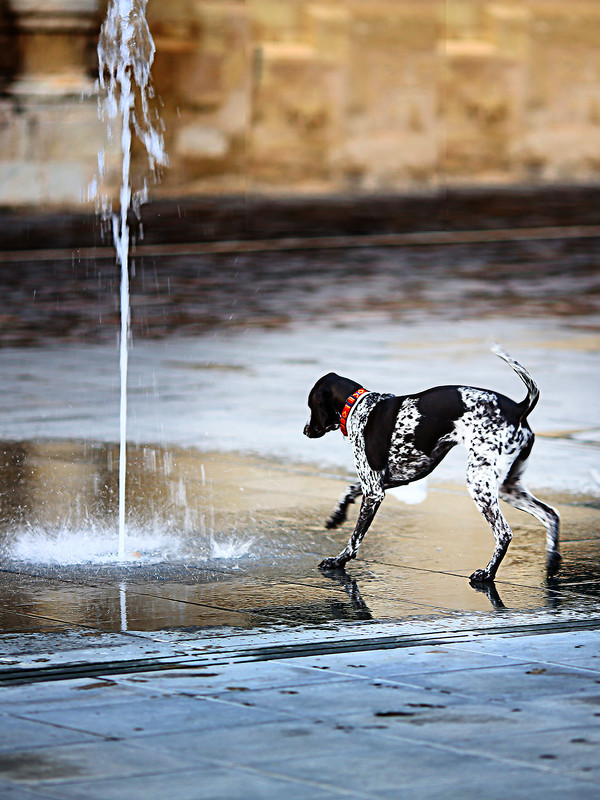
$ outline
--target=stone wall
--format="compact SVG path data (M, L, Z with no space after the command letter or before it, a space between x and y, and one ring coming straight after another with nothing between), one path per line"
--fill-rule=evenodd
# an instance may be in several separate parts
M151 194L161 196L223 192L391 192L438 187L447 183L597 182L600 172L600 3L596 0L224 0L149 0L148 18L157 49L153 74L171 165ZM5 46L1 47L0 150L0 203L79 203L96 166L95 152L104 138L93 115L94 97L84 102L37 96L34 102L17 89L28 66L11 48L17 23L0 0ZM82 58L89 75L93 70L93 43L101 16L94 31L72 33L87 45ZM107 149L108 185L117 180L116 153ZM48 60L36 69L53 70Z

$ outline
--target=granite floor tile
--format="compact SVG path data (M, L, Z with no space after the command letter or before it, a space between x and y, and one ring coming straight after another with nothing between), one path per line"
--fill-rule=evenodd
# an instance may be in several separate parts
M357 654L333 654L300 659L290 659L290 663L300 663L319 668L326 668L344 675L351 675L355 677L363 677L392 679L406 675L466 669L474 669L520 663L523 659L503 654L487 653L483 651L472 651L460 645L447 644L438 646L397 648L389 651L365 652Z
M93 779L107 777L126 777L141 774L158 774L182 769L185 765L174 756L157 753L150 764L146 754L122 741L101 740L90 743L84 743L25 750L16 748L10 753L0 754L0 780L9 783L30 785L39 791L46 791L45 787L53 783L79 779Z
M148 672L126 677L117 676L113 679L123 685L140 687L147 685L165 692L184 692L188 694L201 696L212 695L226 691L232 686L256 689L267 688L284 688L288 686L301 686L322 683L329 683L349 678L334 672L313 667L288 659L278 661L266 661L220 664L202 669L188 669Z
M238 727L257 725L281 717L276 710L265 710L205 699L161 695L157 692L116 706L104 705L37 711L33 707L30 712L23 713L28 719L46 722L58 726L109 737L127 737L184 730L188 731L217 728Z
M551 772L544 772L504 762L487 762L476 764L457 756L454 764L445 770L434 770L390 790L386 789L378 791L376 796L382 800L473 800L508 800L530 800L540 798L547 800L562 800L566 798L580 800L598 800L598 785L584 780Z
M130 777L125 781L117 779L105 779L92 781L63 783L49 788L50 797L60 800L133 800L139 798L146 800L162 800L166 797L173 797L177 800L272 800L284 797L288 800L329 800L333 797L351 797L357 800L370 800L359 792L338 793L329 786L322 787L305 777L296 779L285 776L263 774L214 765L207 765L200 769L184 769L175 773Z
M545 731L527 732L516 731L512 736L502 736L491 730L465 744L465 748L471 753L494 754L494 757L530 764L545 762L551 762L552 768L557 772L600 783L600 720L593 726L560 727L560 720L555 720L556 727Z
M345 724L345 718L351 715L363 715L367 719L374 715L397 711L411 703L416 704L425 702L437 706L449 706L462 704L463 700L437 691L425 692L418 688L386 681L350 680L332 683L289 687L269 690L246 691L236 697L236 692L223 693L218 696L222 699L240 702L242 697L245 703L252 703L255 709L273 713L283 714L300 720L310 720L338 721Z
M39 720L37 721L22 719L12 715L1 714L0 719L0 753L9 753L14 750L16 741L23 748L30 749L60 745L65 745L95 741L96 737L83 732L69 729Z
M516 702L542 696L583 694L596 691L598 687L595 673L566 666L543 665L538 662L468 670L458 670L446 672L434 672L421 675L415 674L402 677L403 682L429 690L434 690L452 695L475 697L491 702Z
M290 718L284 721L272 722L253 728L251 733L243 728L233 729L201 730L185 733L171 733L159 736L145 736L137 739L134 744L142 750L177 756L193 764L207 760L223 764L259 767L265 762L274 763L298 758L307 759L329 753L350 752L354 739L350 728L330 720L317 720Z
M39 792L35 790L12 784L8 784L4 782L0 781L0 797L4 800L55 800L49 795L42 791Z

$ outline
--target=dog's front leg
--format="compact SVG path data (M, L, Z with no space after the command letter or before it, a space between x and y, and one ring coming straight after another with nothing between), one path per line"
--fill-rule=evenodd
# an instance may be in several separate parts
M355 558L359 547L375 516L375 515L385 496L383 489L379 491L363 494L359 515L354 531L343 551L336 557L325 558L318 566L322 569L338 569L343 568L348 561Z

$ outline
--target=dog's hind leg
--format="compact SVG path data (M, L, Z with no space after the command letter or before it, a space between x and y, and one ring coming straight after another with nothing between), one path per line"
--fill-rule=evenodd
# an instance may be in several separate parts
M324 524L327 529L333 529L344 523L347 517L347 510L349 505L354 502L357 497L362 494L362 487L360 483L354 483L347 487L331 515Z
M471 581L482 582L493 580L512 538L512 532L500 509L498 501L498 482L494 468L489 463L483 464L481 458L469 458L467 473L467 488L477 507L491 526L494 535L495 545L493 554L487 566L483 569L476 570L470 577Z
M547 573L549 577L555 576L559 569L562 558L559 552L559 516L556 510L537 499L521 482L518 474L507 479L500 488L499 496L504 501L516 508L532 515L544 525L546 530Z

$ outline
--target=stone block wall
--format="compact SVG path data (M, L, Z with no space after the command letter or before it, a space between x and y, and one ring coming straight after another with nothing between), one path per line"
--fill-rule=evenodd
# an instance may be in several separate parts
M447 3L448 12L444 50L443 104L439 122L445 139L444 175L450 180L553 181L596 181L599 175L600 131L597 111L600 101L600 4L583 0L526 0L522 2L477 2L473 0L458 0Z
M149 0L147 15L157 48L153 76L171 164L152 196L232 192L396 192L455 184L597 181L600 174L600 3L596 0L285 0ZM9 52L16 21L0 6L5 47L0 49L0 204L37 203L76 204L85 198L79 183L87 185L96 167L94 151L104 136L90 112L96 101L50 103L38 96L33 106L13 89L23 78L24 61ZM107 186L118 178L118 154L107 148ZM87 75L93 73L93 41L100 23L100 12L95 30L87 33ZM145 157L137 148L136 157L140 171Z

